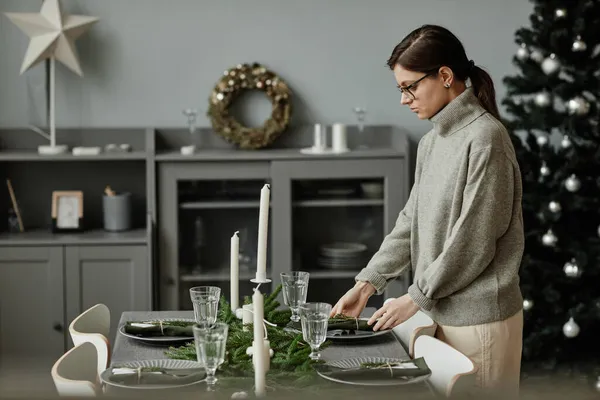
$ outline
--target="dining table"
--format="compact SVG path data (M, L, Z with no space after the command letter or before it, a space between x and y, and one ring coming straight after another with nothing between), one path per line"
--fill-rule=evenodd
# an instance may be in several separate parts
M301 398L305 400L307 395L313 393L330 398L348 399L357 396L377 395L378 400L389 398L399 399L400 393L403 398L414 400L434 398L434 394L426 380L408 384L389 386L369 386L351 385L327 381L321 377L319 384L308 387L286 390L267 390L267 397L288 398ZM167 359L166 351L168 347L143 342L126 336L120 333L120 329L127 321L143 321L163 319L194 318L193 311L127 311L122 313L113 346L111 357L110 366L117 366L127 362L152 360ZM358 341L333 341L321 351L321 357L326 362L358 357L379 357L405 359L410 358L404 347L391 331L386 334ZM214 398L245 398L239 393L244 393L250 397L254 397L253 389L254 379L246 377L227 377L227 385L219 385L224 378L220 377L218 370L216 375L219 380L216 385L217 391L210 394ZM375 308L366 308L361 316L373 315ZM198 385L197 390L205 393L207 385ZM144 390L144 397L149 391Z

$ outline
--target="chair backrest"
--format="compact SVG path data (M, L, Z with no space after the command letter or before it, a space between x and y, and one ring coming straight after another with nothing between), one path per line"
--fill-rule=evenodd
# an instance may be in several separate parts
M449 345L434 337L426 336L419 336L415 342L415 358L423 357L431 371L431 375L428 380L433 389L437 394L449 397L466 393L475 387L475 379L476 367L468 357Z
M107 368L110 362L110 344L108 338L110 331L110 312L107 306L103 304L97 304L82 313L72 321L69 327L69 332L72 340L75 346L86 342L90 342L96 347L98 355L97 358L97 373L100 374Z
M51 372L52 377L59 396L70 397L92 397L101 394L97 372L97 352L96 348L93 344L88 342L75 346L58 359L53 366Z
M425 335L433 337L437 328L437 324L425 313L421 311L417 311L411 318L393 328L393 333L405 347L408 352L410 357L414 357L414 344L416 339L420 336Z

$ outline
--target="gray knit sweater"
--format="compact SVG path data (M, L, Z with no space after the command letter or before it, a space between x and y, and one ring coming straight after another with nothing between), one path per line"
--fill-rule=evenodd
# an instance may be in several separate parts
M408 268L412 269L413 281L407 292L416 304L439 324L454 326L468 326L506 319L522 309L522 297L519 286L518 271L524 250L524 236L521 204L522 198L521 177L513 146L503 125L481 106L470 87L431 118L434 128L419 141L414 185L407 202L397 219L394 229L386 236L379 249L367 265L356 277L356 281L369 281L381 295L388 282L401 274Z

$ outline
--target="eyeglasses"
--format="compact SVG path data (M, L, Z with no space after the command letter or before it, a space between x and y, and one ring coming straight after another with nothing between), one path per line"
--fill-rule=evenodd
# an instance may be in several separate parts
M436 71L431 71L427 73L424 76L413 82L409 85L404 87L398 86L398 88L401 92L402 93L407 95L411 100L415 100L416 98L413 92L411 92L411 89L421 81L431 75Z

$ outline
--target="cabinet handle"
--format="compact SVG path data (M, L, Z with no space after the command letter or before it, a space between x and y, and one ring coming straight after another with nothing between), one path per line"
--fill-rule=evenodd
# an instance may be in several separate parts
M58 323L55 323L53 327L53 329L57 332L61 332L61 333L63 332L63 328L62 324Z

